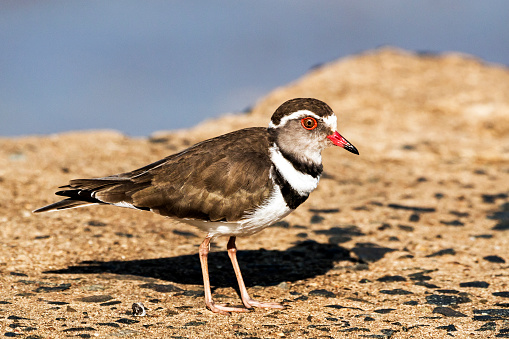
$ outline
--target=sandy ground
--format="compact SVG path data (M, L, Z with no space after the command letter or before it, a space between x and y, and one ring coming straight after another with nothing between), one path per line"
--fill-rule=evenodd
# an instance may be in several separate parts
M0 336L24 338L105 337L172 338L478 338L509 337L509 70L462 55L418 55L391 49L383 49L324 64L290 85L278 88L261 100L249 114L228 116L202 124L188 131L158 132L148 139L133 139L114 131L71 132L55 135L0 139ZM197 249L204 235L192 228L150 213L105 206L34 215L31 210L57 200L53 192L70 179L102 176L135 169L204 139L246 126L266 126L275 107L292 97L314 97L324 100L339 114L339 131L360 150L360 157L336 148L323 152L325 173L318 188L300 208L282 222L252 237L238 239L239 259L250 293L258 299L283 302L285 310L263 310L228 316L217 315L205 309ZM227 238L215 242L210 261L215 300L240 306L233 273L224 250ZM133 316L132 303L141 302L147 309L147 316Z

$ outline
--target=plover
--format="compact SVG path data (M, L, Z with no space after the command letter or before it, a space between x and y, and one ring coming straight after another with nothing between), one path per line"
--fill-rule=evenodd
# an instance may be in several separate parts
M357 149L337 132L337 118L331 108L322 101L311 98L297 98L285 102L275 111L267 128L259 127L246 128L203 141L175 154L133 171L100 178L72 180L55 194L68 198L33 211L41 212L67 209L97 204L105 204L149 211L193 225L207 234L199 249L199 255L203 276L206 305L211 311L224 314L246 311L252 307L273 308L283 308L282 304L261 302L251 299L244 283L236 256L236 237L252 235L282 219L303 203L317 186L323 170L321 153L326 147L336 145L358 155ZM229 236L227 250L237 278L242 301L246 308L233 307L213 303L209 278L207 258L210 248L210 240L220 236Z

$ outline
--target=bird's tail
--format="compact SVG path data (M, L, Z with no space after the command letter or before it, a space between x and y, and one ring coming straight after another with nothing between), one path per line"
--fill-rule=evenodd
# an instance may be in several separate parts
M107 178L85 179L79 179L71 180L69 185L59 187L65 189L55 193L56 195L68 197L65 199L60 201L40 208L33 211L33 213L37 213L51 211L55 211L86 206L96 204L105 204L112 203L109 201L103 201L95 197L98 192L117 186L128 181L128 179L115 177L105 177Z
M33 211L33 213L38 213L42 212L55 211L66 209L81 207L88 206L86 205L96 204L94 203L77 200L70 198L68 198L52 204L39 208Z

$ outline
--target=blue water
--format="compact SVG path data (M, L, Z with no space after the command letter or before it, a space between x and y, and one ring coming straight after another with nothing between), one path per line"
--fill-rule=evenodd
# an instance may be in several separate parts
M189 127L202 120L228 112L242 111L273 89L296 79L315 65L385 45L397 46L408 50L438 52L457 51L475 55L489 62L509 65L509 0L472 1L458 0L428 1L304 0L210 1L31 1L5 0L0 2L0 135L8 136L51 133L72 130L112 128L134 136L144 136L158 130Z

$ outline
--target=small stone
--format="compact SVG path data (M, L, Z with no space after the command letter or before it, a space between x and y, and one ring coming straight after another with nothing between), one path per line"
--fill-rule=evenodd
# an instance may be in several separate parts
M113 301L105 302L100 304L100 306L111 306L116 305L121 303L121 301L115 300Z
M466 317L468 316L464 314L453 309L449 307L436 307L433 311L433 313L437 313L443 315L447 317Z
M445 249L438 251L426 256L427 257L433 257L447 255L455 255L456 253L454 249L452 248L447 248L449 249Z
M134 236L133 234L122 232L116 232L115 235L122 237L129 238L133 238Z
M115 322L123 324L132 324L140 322L137 320L125 318L121 318L115 321Z
M478 239L489 239L493 238L493 235L491 234L481 234L477 235L473 235L473 238Z
M461 293L457 290L451 289L437 289L436 291L437 293L448 294L458 294Z
M498 199L505 199L509 196L508 195L504 193L499 193L501 194L483 194L482 197L483 202L489 204L493 204Z
M418 273L409 274L408 276L411 280L418 281L427 281L433 279L429 276L425 275L425 272L416 272Z
M492 321L493 322L488 322L482 325L480 328L476 329L476 331L492 331L496 330L496 323Z
M144 284L138 286L141 288L146 288L151 289L157 292L163 293L174 292L180 292L184 291L184 290L174 285L170 284L163 284L148 283Z
M420 221L420 215L417 213L412 213L414 214L410 215L409 220L411 222L416 222Z
M436 305L441 306L455 305L461 303L466 303L472 301L467 297L463 296L445 295L438 295L434 294L432 295L426 296L427 303Z
M486 282L482 281L471 281L473 282L469 282L459 283L460 287L467 287L484 288L488 288L490 284Z
M464 223L459 220L455 219L456 220L448 221L441 220L440 223L447 226L464 226Z
M310 222L311 224L315 224L322 223L325 218L319 215L316 214L311 217Z
M502 258L500 256L494 255L489 255L491 256L487 256L483 257L483 259L489 262L496 263L505 263L506 261Z
M207 322L205 321L191 321L186 323L185 322L184 326L201 326L207 324Z
M496 292L492 293L493 295L498 297L509 298L509 291L502 291L500 292Z
M413 294L413 292L408 291L401 289L394 289L390 290L380 290L380 293L384 294L393 295L406 295Z
M90 296L76 299L77 301L86 302L105 302L110 300L114 298L113 297L109 295L93 295L95 296Z
M382 282L399 282L408 280L405 277L397 275L392 276L390 275L386 275L382 277L377 279L377 281Z
M103 222L95 220L91 220L87 222L87 224L88 226L99 227L107 226L107 224Z
M450 211L449 212L449 213L456 216L457 217L464 218L470 216L470 213L466 212L461 212L453 210L452 210Z
M327 214L334 213L338 213L340 210L336 208L326 209L314 209L312 208L308 210L313 213L323 213Z
M78 311L70 306L67 306L66 311L67 312L76 312Z
M276 286L279 288L284 290L288 290L289 289L289 285L288 282L285 281L280 283Z
M403 231L408 232L412 232L414 231L414 227L406 225L398 225L398 228L402 230Z
M54 305L65 305L69 304L68 302L58 301L46 301L47 304Z
M397 309L388 308L386 309L378 309L373 311L380 314L387 314Z
M310 296L320 296L330 298L335 298L336 296L334 293L329 291L325 289L316 289L311 291L307 294Z
M141 302L137 302L132 304L132 314L135 316L144 316L146 315L146 311L144 306Z
M38 293L45 292L57 292L64 291L70 288L72 284L68 283L64 283L57 286L41 286L34 290L34 292Z
M274 224L273 223L273 227L289 228L290 224L286 221L280 221Z
M430 213L434 212L437 210L435 208L419 207L408 206L397 204L388 204L387 206L390 208L397 209L415 211L413 212Z

